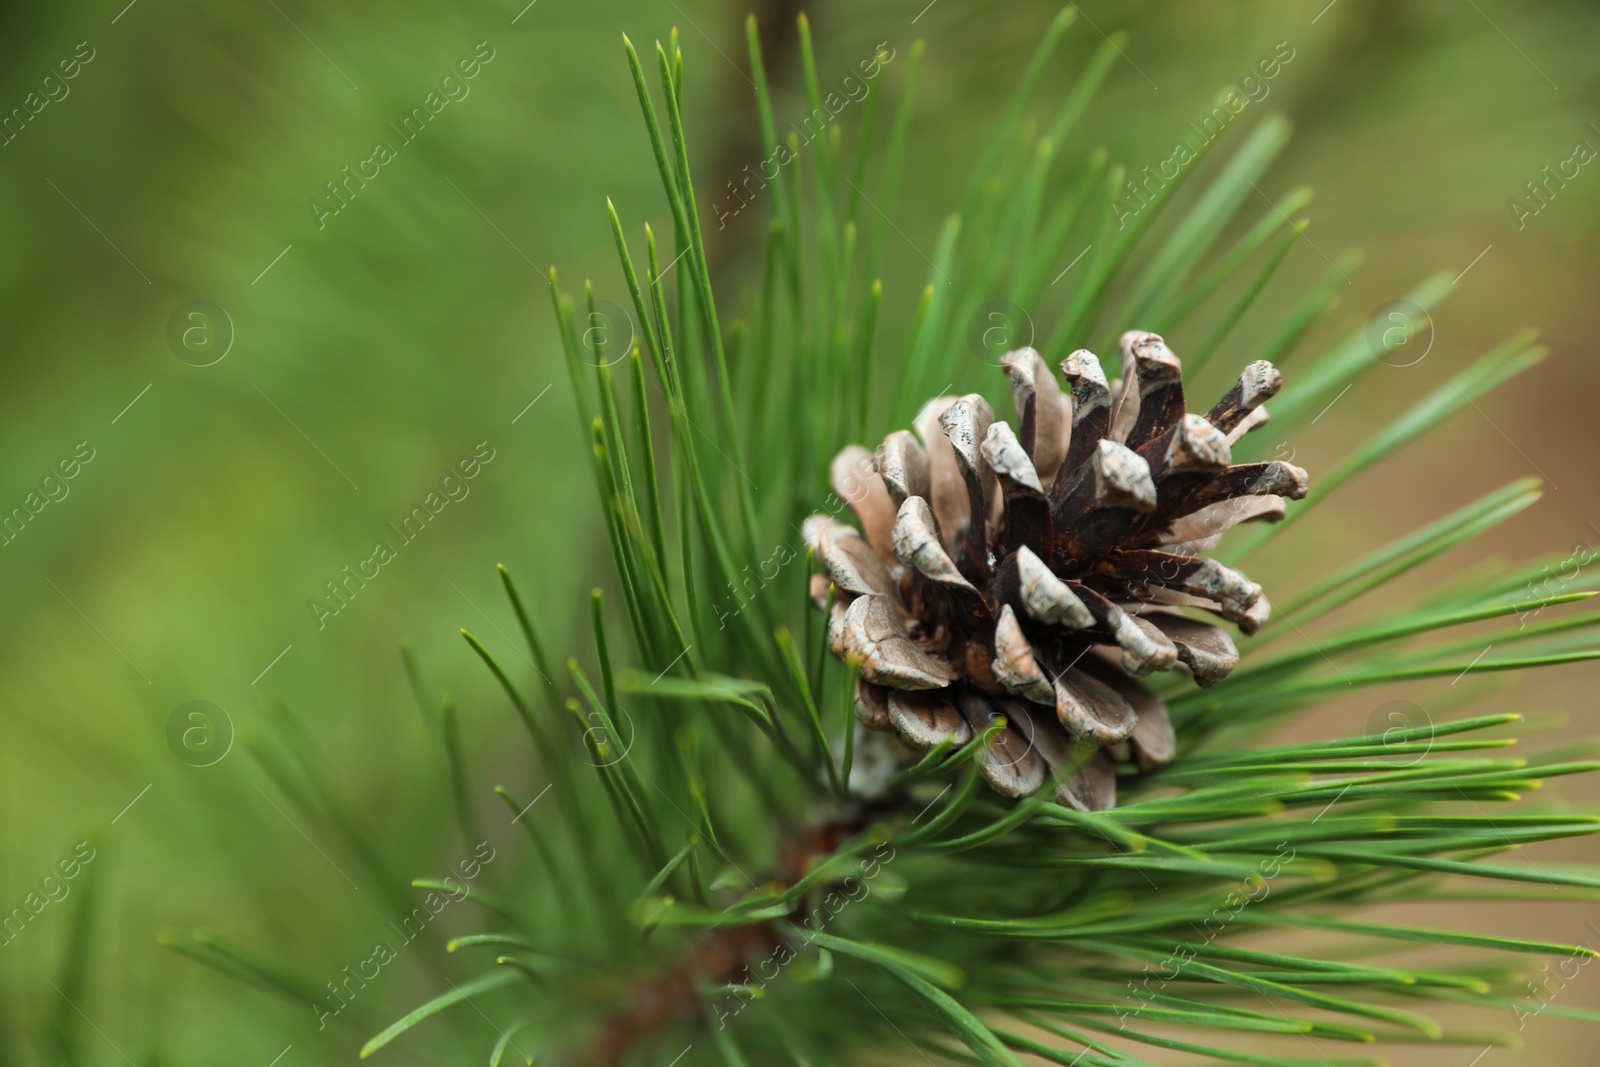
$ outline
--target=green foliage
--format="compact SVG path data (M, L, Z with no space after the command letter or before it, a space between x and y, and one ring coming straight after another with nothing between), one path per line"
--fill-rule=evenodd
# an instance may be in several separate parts
M509 698L552 800L506 800L537 854L510 878L462 891L486 926L448 948L493 951L478 976L438 995L366 1042L364 1057L463 1000L493 1022L486 1053L591 1063L870 1063L911 1050L947 1062L1015 1065L1025 1053L1060 1063L1139 1065L1138 1043L1233 1063L1373 1063L1365 1056L1307 1061L1257 1055L1230 1040L1459 1041L1425 1013L1431 999L1519 1011L1518 980L1487 953L1594 955L1589 948L1360 920L1367 905L1452 899L1466 883L1504 899L1588 899L1600 880L1583 867L1485 858L1600 829L1600 818L1543 808L1489 816L1549 779L1600 767L1565 753L1513 757L1518 714L1390 724L1344 739L1257 748L1267 729L1339 693L1400 680L1461 677L1600 657L1589 633L1600 614L1525 618L1591 596L1590 580L1529 596L1517 575L1319 630L1315 646L1273 653L1268 646L1523 510L1538 493L1519 482L1281 597L1286 609L1246 648L1243 668L1211 690L1169 686L1181 754L1168 770L1124 780L1117 809L1087 815L1037 797L1013 804L983 788L974 757L985 737L900 772L896 803L864 806L853 794L852 677L827 655L798 524L808 513L841 505L826 492L827 463L841 445L898 427L929 394L972 389L998 398L1004 379L965 344L969 326L999 297L1028 309L1047 359L1130 326L1158 325L1198 369L1224 344L1301 234L1308 192L1293 190L1220 252L1216 249L1290 135L1283 118L1264 118L1176 217L1169 206L1203 168L1189 167L1123 228L1107 224L1125 173L1101 152L1065 150L1119 43L1106 41L1039 136L1028 114L1042 74L1075 18L1070 7L1045 30L935 251L915 315L897 338L880 315L884 290L913 287L879 278L921 49L875 75L864 131L881 120L890 69L906 72L885 151L848 158L835 125L804 146L781 142L753 21L748 35L762 148L777 160L761 274L745 300L717 302L680 103L686 67L675 37L643 54L623 43L674 228L665 248L648 226L630 237L631 205L607 205L635 327L624 351L600 329L591 285L580 304L549 277L616 574L592 599L593 647L553 673L524 600L501 570L541 691L531 698L482 642L462 631ZM1314 484L1284 524L1229 545L1238 558L1478 397L1541 358L1521 333L1423 399ZM256 756L299 813L346 847L400 915L410 899L345 812L305 736L284 712ZM1291 372L1274 423L1296 429L1384 354L1359 332ZM209 936L173 936L179 951L287 997L323 997L313 984ZM454 719L416 683L470 850L476 832ZM1313 283L1258 352L1229 356L1283 360L1330 305L1327 278ZM1382 953L1416 943L1474 949L1464 965L1385 966ZM1518 623L1463 643L1441 642L1442 630L1516 616ZM802 74L810 106L822 106L808 26L800 22ZM1290 953L1272 932L1329 934L1318 947ZM1048 278L1080 246L1089 253L1063 290ZM1449 288L1433 279L1411 297L1428 308ZM1333 941L1363 945L1350 960L1327 950ZM1194 317L1228 294L1204 331ZM1478 644L1520 651L1471 658Z

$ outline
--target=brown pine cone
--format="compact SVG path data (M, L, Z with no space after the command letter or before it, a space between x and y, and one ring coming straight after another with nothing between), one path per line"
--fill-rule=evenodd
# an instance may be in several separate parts
M1238 651L1224 629L1179 612L1201 608L1253 634L1271 610L1258 585L1234 570L1198 556L1238 521L1281 519L1285 501L1306 495L1307 473L1284 462L1231 465L1230 445L1267 419L1263 403L1281 387L1281 374L1267 361L1253 363L1207 416L1186 414L1179 362L1159 335L1132 330L1121 337L1123 379L1109 386L1095 354L1079 349L1061 364L1071 391L1065 393L1031 347L1005 358L1020 429L1014 433L978 394L931 400L913 421L917 433L891 432L874 456L858 445L844 448L831 467L834 491L853 506L861 531L819 514L806 521L806 538L827 572L812 578L813 600L826 605L830 582L834 592L828 631L831 650L857 668L856 717L867 728L894 731L915 750L926 750L947 739L959 747L1003 715L1005 726L979 756L982 771L997 792L1022 797L1056 781L1058 801L1084 811L1115 806L1115 755L1146 773L1173 759L1175 737L1163 702L1135 679L1155 671L1183 669L1201 686L1215 684L1238 664Z

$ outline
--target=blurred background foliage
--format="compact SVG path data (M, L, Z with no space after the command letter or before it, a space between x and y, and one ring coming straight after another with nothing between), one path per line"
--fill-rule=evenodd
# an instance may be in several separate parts
M94 56L0 153L0 294L8 333L0 403L0 506L10 512L82 441L95 458L1 550L0 908L11 909L85 838L99 850L66 902L48 907L0 952L0 1015L48 1057L54 1030L82 1031L85 1062L254 1063L346 1063L366 1033L317 1033L312 1013L223 981L156 945L160 927L215 927L324 977L367 955L376 932L367 876L321 855L244 749L267 732L267 700L282 700L323 748L345 805L402 875L440 877L460 859L439 765L408 691L396 648L412 641L432 689L456 696L476 781L536 794L501 697L454 630L469 625L505 660L521 663L493 564L509 566L562 657L605 552L544 285L549 264L625 303L603 208L668 221L619 45L680 29L691 63L686 117L702 175L731 175L760 158L741 48L744 7L705 0L553 0L416 4L113 0L84 5L13 5L0 12L0 109L19 107L86 41ZM1366 260L1317 332L1325 340L1359 323L1433 269L1463 270L1424 360L1371 375L1294 447L1313 475L1414 398L1524 323L1538 324L1554 359L1368 477L1314 525L1324 550L1377 543L1517 476L1541 473L1553 487L1544 503L1472 550L1516 556L1600 540L1594 417L1600 171L1586 167L1521 229L1507 203L1582 142L1600 148L1600 11L1588 4L1437 0L1118 4L1093 0L1040 95L1057 100L1105 32L1132 39L1064 157L1102 145L1132 169L1164 159L1203 100L1288 42L1295 56L1227 137L1234 142L1272 110L1298 127L1263 196L1314 185L1313 225L1231 343L1246 351L1280 325L1288 300L1352 245ZM825 87L885 44L904 57L919 36L928 48L885 268L884 352L897 352L943 219L1054 2L820 0L809 7ZM496 459L323 628L309 604L486 440ZM195 698L226 708L240 740L210 768L180 763L165 740L173 709ZM225 359L204 368L177 359L166 338L173 310L198 298L224 308L237 335ZM362 997L380 1025L443 984L436 947L388 968ZM1516 684L1514 708L1579 710L1573 731L1593 731L1593 672L1575 666ZM411 144L390 130L483 41L494 56ZM782 107L798 114L792 0L758 7ZM766 204L712 238L726 294L747 283ZM383 139L399 154L321 227L310 204ZM1547 1018L1524 1034L1537 1062L1555 1062L1579 1040L1574 1025ZM1582 914L1505 915L1505 933L1580 937ZM81 976L60 969L91 879L99 899L82 934L94 948ZM1309 525L1264 554L1278 569L1305 565ZM443 1048L455 1026L481 1047L488 1022L467 1016L435 1025ZM1344 729L1366 721L1370 703L1325 711ZM522 848L504 848L491 878L511 884ZM1586 974L1570 1003L1600 1004L1600 987ZM716 178L701 180L702 213L719 192Z

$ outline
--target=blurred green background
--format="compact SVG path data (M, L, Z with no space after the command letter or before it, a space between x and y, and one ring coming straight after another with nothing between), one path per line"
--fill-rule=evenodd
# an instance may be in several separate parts
M603 197L630 220L668 221L619 43L681 32L703 214L722 180L758 157L743 62L742 6L696 0L553 0L416 4L114 0L85 5L9 6L0 16L0 108L13 116L0 152L0 291L7 333L0 400L0 510L25 509L1 551L0 909L12 909L83 839L97 850L72 892L100 894L77 1016L58 990L74 898L46 907L0 950L0 1013L29 1038L0 1062L49 1062L51 1026L85 1027L86 1063L260 1063L350 1063L363 1034L317 1030L311 1012L225 981L157 946L157 929L215 927L323 978L365 955L379 927L367 877L312 841L244 749L264 728L263 700L282 699L321 745L348 804L404 876L441 876L459 859L435 753L410 697L396 649L413 641L432 689L457 697L477 782L536 794L501 697L455 631L466 625L525 673L493 564L517 574L558 655L607 564L544 281L550 265L621 300ZM1520 228L1509 202L1584 144L1600 149L1600 11L1588 4L1437 0L1118 4L1088 1L1041 98L1058 98L1103 34L1126 29L1132 41L1064 156L1102 145L1133 168L1165 158L1202 101L1287 42L1294 54L1229 139L1277 109L1298 131L1263 195L1314 185L1313 225L1236 339L1241 348L1276 329L1286 303L1348 246L1366 257L1312 343L1350 329L1434 269L1466 270L1434 320L1434 347L1415 366L1378 368L1295 448L1312 475L1422 392L1523 324L1539 325L1553 359L1351 488L1314 524L1324 559L1376 543L1513 478L1538 473L1552 486L1544 503L1469 551L1520 556L1600 540L1596 422L1600 169L1586 165ZM809 6L825 85L884 43L903 56L919 36L929 43L885 275L884 351L896 352L940 225L1034 41L1059 4L824 0ZM361 561L473 451L495 457L335 616L319 619L310 603ZM210 767L187 766L168 745L168 720L191 699L224 708L239 742ZM1594 731L1594 670L1572 666L1516 685L1514 708L1574 710L1573 732ZM420 948L362 995L380 1026L443 985L436 951ZM485 1019L431 1023L442 1052L385 1051L413 1062L478 1062L493 1036ZM793 3L758 6L785 107L795 112ZM714 239L727 301L748 280L760 206ZM487 60L411 143L392 130L474 52ZM1540 1017L1523 1033L1532 1062L1571 1062L1586 1039L1575 1024ZM1498 930L1581 940L1589 914L1496 914ZM334 216L327 186L369 158L380 139L397 152ZM1311 564L1303 540L1280 539L1268 559L1279 575ZM1300 732L1354 729L1372 711L1335 706ZM512 883L521 850L497 830L500 884ZM1600 980L1586 971L1569 993L1573 1006L1600 1005ZM45 480L76 449L94 456L68 481ZM1395 1062L1465 1063L1472 1053L1450 1050ZM197 299L226 313L183 318ZM185 327L198 354L168 341Z

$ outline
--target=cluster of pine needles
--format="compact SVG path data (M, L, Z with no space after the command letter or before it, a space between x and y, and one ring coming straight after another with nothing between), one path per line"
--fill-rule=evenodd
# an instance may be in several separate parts
M1035 92L1076 12L1069 7L1044 33L931 256L931 270L903 338L882 336L880 274L911 118L921 47L912 48L896 92L873 85L848 151L837 121L808 147L789 134L789 161L764 191L772 210L755 285L733 306L714 293L680 107L685 73L676 33L650 57L625 46L671 218L670 237L624 223L638 205L608 206L633 321L630 339L602 328L592 285L576 301L549 277L616 574L593 598L593 643L558 669L547 659L528 600L500 570L530 669L508 668L468 633L529 735L529 795L496 790L529 839L530 849L466 889L483 931L422 947L441 992L385 1028L364 1000L337 1021L367 1028L362 1055L400 1052L445 1008L470 1019L431 1062L750 1065L926 1062L1135 1066L1148 1046L1218 1063L1374 1064L1373 1041L1513 1045L1516 1017L1539 1011L1596 1021L1598 1015L1529 994L1529 956L1586 960L1590 948L1362 918L1376 904L1595 900L1600 874L1522 856L1523 846L1600 830L1600 819L1521 799L1549 778L1600 768L1583 750L1521 754L1517 712L1450 718L1486 693L1487 675L1600 657L1591 633L1600 616L1557 610L1592 595L1593 579L1551 558L1468 573L1415 602L1397 601L1388 584L1521 512L1540 495L1529 480L1500 488L1404 537L1350 556L1303 587L1272 589L1276 616L1244 646L1242 667L1213 689L1164 680L1180 748L1169 768L1121 780L1116 808L1089 814L1054 803L1050 790L1013 802L984 789L975 756L989 735L896 772L890 802L865 803L849 792L857 767L851 671L828 656L822 615L809 608L801 518L827 504L826 465L839 446L903 427L924 397L973 390L999 401L1006 377L967 348L968 324L995 300L1029 310L1047 366L1080 346L1107 353L1124 327L1166 334L1193 380L1225 344L1230 369L1259 358L1290 367L1267 433L1239 442L1238 461L1296 437L1344 389L1412 336L1392 329L1377 346L1360 327L1316 357L1295 354L1358 257L1345 255L1284 310L1257 308L1258 298L1303 233L1309 190L1292 190L1236 225L1290 134L1283 118L1261 120L1216 167L1188 166L1122 229L1110 223L1127 176L1103 151L1063 152L1120 47L1107 39L1045 122L1032 118ZM1276 525L1237 530L1219 557L1234 564L1271 539L1311 532L1301 518L1348 482L1542 359L1529 334L1517 334L1430 392L1331 470L1312 470L1311 494ZM388 866L333 795L311 738L282 712L277 738L254 747L264 769L329 847L384 875ZM1264 748L1265 735L1292 718L1371 686L1442 678L1435 707L1382 713L1357 737ZM167 935L172 947L311 1009L333 1012L335 990L216 934ZM444 755L468 853L487 823L452 705L436 702L410 667ZM783 148L753 20L748 53L766 156ZM1444 1030L1428 1010L1457 1004L1492 1010L1500 1028ZM823 106L809 29L800 23L806 108ZM1250 312L1276 318L1256 352L1229 341ZM1448 275L1425 279L1406 299L1428 310L1450 292ZM407 915L417 896L391 876L382 908ZM1211 175L1180 216L1165 208L1197 172ZM1067 285L1051 286L1061 264L1087 246Z

